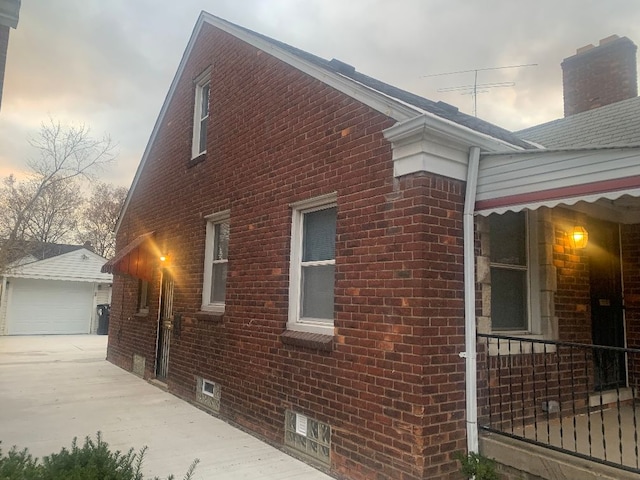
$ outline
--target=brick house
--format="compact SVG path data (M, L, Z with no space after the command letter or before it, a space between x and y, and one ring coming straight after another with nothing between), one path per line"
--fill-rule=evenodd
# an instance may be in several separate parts
M0 104L1 106L5 70L10 32L11 28L16 28L19 20L19 12L21 5L21 0L0 0Z
M561 323L555 319L571 303L566 292L584 295L573 280L560 281L575 271L585 275L580 253L555 248L567 235L557 224L566 217L571 224L590 218L591 213L558 207L577 195L591 206L613 197L636 200L640 183L637 148L588 150L598 158L593 168L575 176L553 171L559 182L553 189L537 189L531 201L528 179L547 172L527 170L538 162L565 159L560 152L545 151L514 134L438 102L429 101L376 80L335 59L327 61L203 12L198 20L148 143L117 227L118 254L102 268L115 274L107 358L121 367L165 384L171 392L247 429L342 479L380 478L417 479L460 478L452 452L478 448L478 413L482 422L493 411L490 370L504 350L500 338L476 339L476 315L480 333L518 333L525 337L555 339L588 314L589 292ZM497 260L490 246L509 239L546 255L525 256L529 264L520 264L510 256ZM629 230L622 233L632 252L638 241L638 210L632 209ZM613 160L622 162L609 181L593 183ZM532 290L536 301L555 307L529 315ZM552 278L560 255L576 268L562 267L556 286ZM582 149L569 159L579 171ZM514 185L504 192L502 174ZM544 242L536 243L535 231L544 232ZM509 315L495 313L501 301ZM523 288L508 290L519 281Z

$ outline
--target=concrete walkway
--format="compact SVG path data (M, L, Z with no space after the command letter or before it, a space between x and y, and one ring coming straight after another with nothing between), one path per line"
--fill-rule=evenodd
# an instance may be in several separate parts
M157 475L163 478L172 473L180 480L195 457L201 459L194 478L201 480L219 479L330 480L328 476L245 433L105 361L107 337L103 336L30 336L26 337L0 337L0 446L5 453L12 446L27 447L34 456L40 457L58 451L77 437L81 445L85 436L94 436L99 431L112 450L126 451L132 447L137 450L148 445L144 471L147 477Z

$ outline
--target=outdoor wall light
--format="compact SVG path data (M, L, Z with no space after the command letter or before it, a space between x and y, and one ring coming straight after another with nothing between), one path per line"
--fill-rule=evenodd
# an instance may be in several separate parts
M168 253L162 253L159 258L162 263L166 263L169 258L169 257Z
M569 243L572 248L577 249L582 249L586 247L588 242L588 232L584 227L580 226L574 226L571 232L569 232Z

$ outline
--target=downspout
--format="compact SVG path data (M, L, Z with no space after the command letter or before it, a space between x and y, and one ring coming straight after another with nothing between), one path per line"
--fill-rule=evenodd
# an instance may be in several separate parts
M465 329L465 351L460 354L466 361L466 415L467 445L468 453L478 453L477 391L476 337L475 286L474 214L480 153L480 147L470 147L467 175L466 190L463 217L464 272Z

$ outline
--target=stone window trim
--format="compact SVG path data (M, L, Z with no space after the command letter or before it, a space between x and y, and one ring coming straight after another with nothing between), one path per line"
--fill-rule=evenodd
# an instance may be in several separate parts
M217 248L215 244L215 232L216 226L227 223L228 224L230 220L230 210L225 210L204 217L207 222L206 226L205 249L205 256L203 272L203 283L201 311L220 316L224 314L225 310L225 301L211 301L212 276L214 265L222 262L228 264L228 258L221 260L214 260L214 250Z
M303 227L305 214L337 207L337 191L328 194L315 197L291 204L292 213L290 267L289 278L289 307L287 329L294 331L312 333L333 337L334 331L333 319L325 319L303 318L302 313L302 302L303 280L302 273L303 239ZM335 264L335 255L333 261L328 263Z

